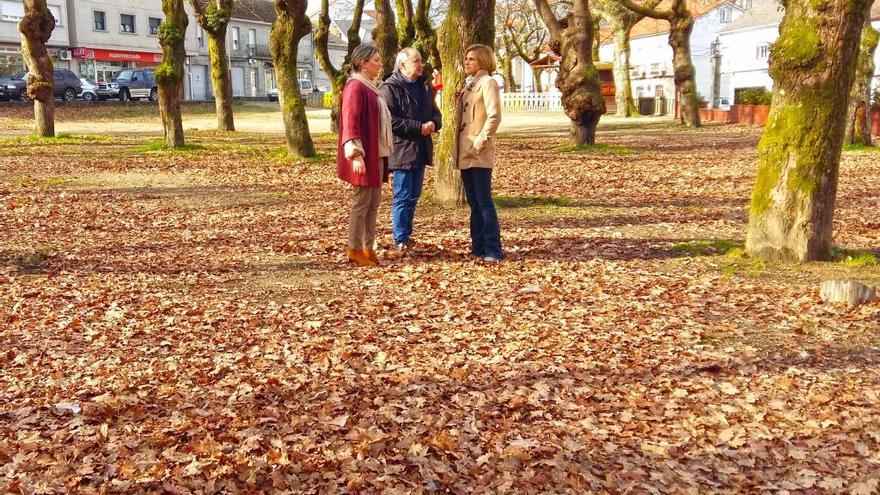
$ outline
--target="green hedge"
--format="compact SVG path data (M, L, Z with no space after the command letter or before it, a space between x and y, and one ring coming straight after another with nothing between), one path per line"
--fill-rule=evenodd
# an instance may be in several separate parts
M762 89L746 89L737 93L735 99L735 104L750 105L770 105L772 98L772 92Z

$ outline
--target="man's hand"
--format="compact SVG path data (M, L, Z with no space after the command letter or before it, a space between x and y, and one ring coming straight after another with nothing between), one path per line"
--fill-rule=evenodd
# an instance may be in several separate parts
M424 136L428 136L436 131L436 127L433 121L432 121L427 122L422 124L421 135Z
M366 171L366 166L362 156L357 156L352 159L353 165L353 170L356 175L365 175Z

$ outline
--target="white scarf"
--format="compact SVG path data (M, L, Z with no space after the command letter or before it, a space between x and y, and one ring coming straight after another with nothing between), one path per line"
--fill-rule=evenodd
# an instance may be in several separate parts
M374 82L357 71L350 76L372 90L378 99L379 109L379 157L386 157L390 156L393 144L393 139L391 125L391 115L386 102Z

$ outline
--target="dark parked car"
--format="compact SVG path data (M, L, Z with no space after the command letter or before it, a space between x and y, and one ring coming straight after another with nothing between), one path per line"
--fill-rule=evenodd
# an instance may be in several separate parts
M74 101L81 90L81 83L78 76L68 69L54 69L54 98L60 98L65 101ZM26 89L28 72L22 72L0 82L0 86L2 86L2 93L0 93L0 99L7 100L28 100Z
M121 101L137 100L141 98L148 98L152 101L158 101L158 87L155 78L155 69L145 68L143 69L127 69L120 71L112 82L98 84L98 97L102 99L107 98L117 98Z

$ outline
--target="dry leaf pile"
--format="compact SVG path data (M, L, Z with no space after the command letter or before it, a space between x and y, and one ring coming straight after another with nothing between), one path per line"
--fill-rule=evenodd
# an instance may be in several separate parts
M75 137L64 142L3 141L0 162L0 343L0 488L11 493L730 493L874 494L880 489L879 347L880 303L846 309L819 302L818 282L829 273L878 283L880 268L837 263L771 267L737 256L681 248L705 240L742 240L760 130L731 125L692 131L637 125L601 131L600 140L615 147L582 153L556 152L557 136L503 136L495 183L507 259L497 267L468 258L467 212L422 203L416 221L417 252L397 257L390 249L389 188L380 210L383 268L359 269L344 262L348 191L334 180L329 136L318 142L327 159L293 164L275 161L281 138L200 132L189 138L202 149L176 153L146 150L147 137ZM848 249L878 248L878 154L847 152L842 169L835 243Z

